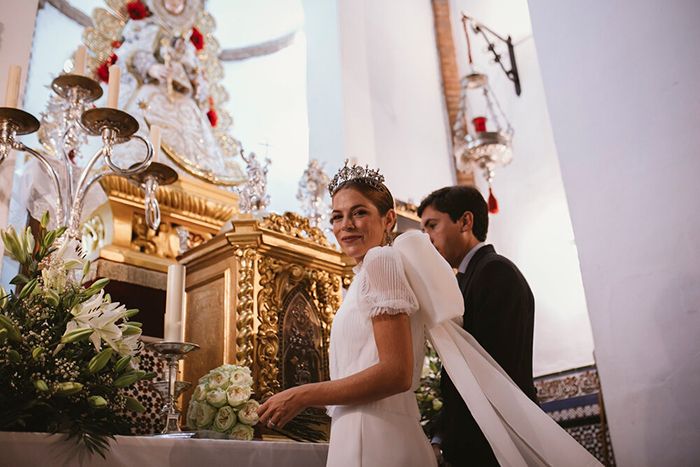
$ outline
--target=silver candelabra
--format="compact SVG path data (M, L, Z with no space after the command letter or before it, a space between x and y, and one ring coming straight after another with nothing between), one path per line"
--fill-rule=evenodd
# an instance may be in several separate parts
M102 90L98 82L82 75L66 74L53 79L52 88L66 103L66 129L62 139L62 150L56 151L62 162L60 174L51 164L45 155L23 144L16 137L36 132L41 125L33 115L20 109L0 106L0 165L13 149L36 157L51 179L56 193L56 216L58 225L66 226L69 237L80 238L80 220L86 194L93 184L107 175L136 176L149 168L153 155L153 148L150 142L136 133L139 129L138 121L128 113L112 108L92 108L92 103L102 95ZM145 157L139 162L128 167L122 167L113 160L114 147L135 139L141 141L146 147ZM76 173L77 166L72 162L82 143L81 132L101 137L102 145L89 160L80 173ZM99 160L104 160L105 167L93 173L93 169Z

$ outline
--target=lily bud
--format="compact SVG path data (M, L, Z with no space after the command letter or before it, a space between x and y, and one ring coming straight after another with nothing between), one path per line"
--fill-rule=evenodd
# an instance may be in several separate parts
M88 401L91 407L98 409L104 408L107 407L108 403L103 397L99 396L90 396L89 398L88 396Z
M82 383L72 382L63 382L58 384L57 394L62 395L72 395L77 393L81 391L83 387Z
M45 381L41 380L35 380L33 383L36 389L41 392L48 392L49 389Z
M139 413L143 412L146 410L144 406L136 399L132 397L129 396L125 396L126 402L126 408L131 411L133 411Z
M80 328L69 332L65 334L61 337L61 343L65 344L80 341L88 338L94 331L90 328Z

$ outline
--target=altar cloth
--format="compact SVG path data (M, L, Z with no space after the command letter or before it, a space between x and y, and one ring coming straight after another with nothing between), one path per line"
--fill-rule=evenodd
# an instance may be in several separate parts
M110 444L110 449L105 458L95 454L89 455L85 449L79 449L74 440L67 441L65 435L38 433L0 432L0 466L14 467L65 466L114 467L167 466L178 467L193 466L197 467L224 466L247 467L323 467L327 461L328 443L310 443L267 441L248 441L201 439L177 439L142 436L118 436Z

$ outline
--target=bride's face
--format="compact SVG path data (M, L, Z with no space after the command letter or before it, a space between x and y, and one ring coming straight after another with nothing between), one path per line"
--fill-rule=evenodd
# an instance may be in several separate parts
M383 216L373 202L356 189L350 187L342 189L335 193L332 200L332 207L331 222L334 234L343 252L359 262L363 259L368 250L382 244L388 230L393 226L395 219L395 213L393 209Z

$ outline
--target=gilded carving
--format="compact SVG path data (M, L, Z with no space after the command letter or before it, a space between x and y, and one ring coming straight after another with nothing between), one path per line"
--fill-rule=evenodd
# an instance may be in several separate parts
M290 212L287 212L282 215L276 214L271 214L263 219L260 224L260 228L276 231L297 238L313 242L322 246L331 247L330 243L321 229L311 226L309 219L298 214Z
M330 329L334 313L340 305L341 298L340 289L341 280L340 276L321 270L303 267L297 264L290 264L278 259L262 256L259 263L260 287L258 294L258 313L260 324L257 335L258 340L256 356L260 371L258 380L261 397L265 398L281 389L280 370L285 363L284 356L280 354L280 340L284 331L280 323L284 323L285 314L293 312L295 301L290 299L297 293L302 293L310 299L310 305L306 311L317 309L320 332L320 346L321 354L319 370L323 380L329 377L328 352L330 344ZM313 318L307 318L312 323Z
M237 364L247 366L252 368L254 353L253 347L254 313L254 289L256 250L252 248L237 249L235 253L238 266L238 285L236 315L236 358Z
M157 198L162 211L176 212L188 218L203 221L209 224L220 226L232 218L237 211L234 205L217 202L212 199L165 186L158 189ZM141 189L123 177L113 176L106 176L99 182L108 196L133 202L143 205L144 195Z

